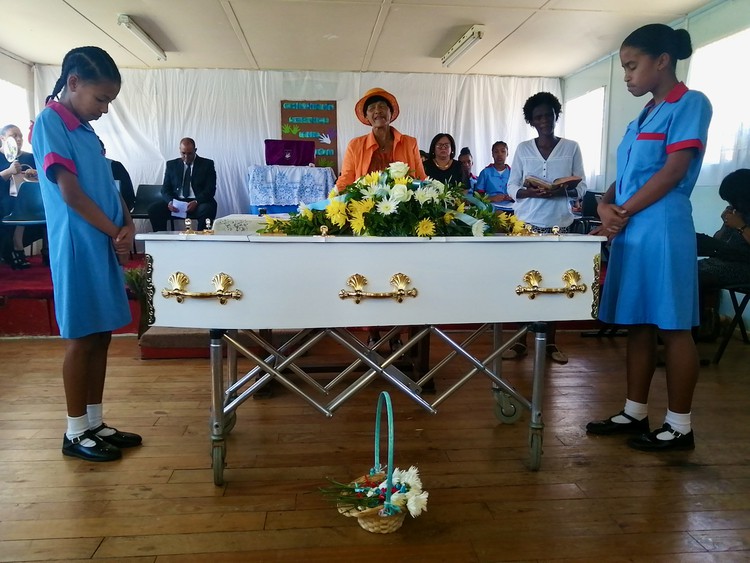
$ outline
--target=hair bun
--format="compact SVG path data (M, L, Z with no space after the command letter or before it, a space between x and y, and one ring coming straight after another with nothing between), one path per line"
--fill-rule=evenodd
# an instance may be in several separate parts
M681 28L675 30L673 35L674 41L674 55L676 59L681 60L689 58L692 54L692 46L690 34L687 30Z

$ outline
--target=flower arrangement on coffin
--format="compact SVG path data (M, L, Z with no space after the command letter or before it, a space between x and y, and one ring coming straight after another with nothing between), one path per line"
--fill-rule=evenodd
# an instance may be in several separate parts
M394 162L386 170L369 173L350 185L340 194L334 190L327 200L308 205L300 204L298 211L285 220L266 217L267 225L258 232L294 235L319 235L323 226L329 235L379 236L481 236L497 233L523 233L523 224L510 214L494 212L491 205L485 198L465 195L460 185L446 185L434 179L419 181L409 176L409 167L404 162Z
M340 513L346 516L357 517L363 528L382 533L393 531L400 526L407 512L414 518L418 517L426 508L429 493L423 490L418 470L414 465L407 470L394 469L389 483L386 471L372 473L347 484L330 480L330 486L320 489L324 496L329 500L335 503ZM376 517L375 522L388 522L381 520L383 516L393 516L392 525L387 529L370 529L367 524L368 517ZM387 498L390 489L390 502Z

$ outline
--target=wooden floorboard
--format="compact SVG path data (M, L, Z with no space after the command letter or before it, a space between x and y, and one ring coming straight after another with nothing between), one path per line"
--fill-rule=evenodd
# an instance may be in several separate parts
M210 380L208 360L140 360L136 338L119 336L112 341L105 401L105 419L115 426L143 434L144 446L126 452L119 462L94 464L63 457L60 451L65 415L60 369L64 348L60 339L3 339L0 347L0 561L82 561L150 563L277 561L333 562L569 562L737 562L750 560L750 349L737 338L729 346L719 366L702 366L694 407L695 451L652 455L628 449L624 438L586 436L585 422L621 410L624 390L625 338L582 338L576 331L559 335L561 346L570 356L570 364L548 366L544 392L544 447L540 472L528 470L528 412L512 425L498 422L488 379L478 375L430 415L411 400L380 381L355 396L328 420L294 394L281 390L272 399L249 400L239 407L236 426L227 439L226 484L214 487L209 434ZM371 535L326 503L316 491L330 477L345 479L361 476L372 464L374 412L379 389L390 389L395 409L396 465L418 465L429 496L428 511L390 535ZM530 358L503 362L504 377L528 398L532 369ZM657 370L650 405L652 426L662 423L666 400L663 368ZM457 360L436 377L439 392L470 369ZM341 353L323 345L305 361L341 362ZM489 338L482 338L474 349L481 356L489 352ZM441 358L446 348L434 343L433 360ZM714 345L701 344L701 356L711 357ZM243 374L251 364L240 361Z

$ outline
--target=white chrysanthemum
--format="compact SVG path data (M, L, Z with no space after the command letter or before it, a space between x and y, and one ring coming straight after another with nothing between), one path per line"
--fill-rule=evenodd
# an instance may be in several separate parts
M412 198L412 192L403 184L396 184L391 188L390 192L390 196L394 201L401 202L405 202Z
M378 185L366 185L359 190L362 195L363 199L367 200L372 199L376 196L380 188Z
M380 214L385 216L396 213L398 209L398 202L394 201L390 198L385 198L376 205L376 209Z
M433 188L428 186L418 188L414 194L415 199L422 205L429 202L437 199L437 191Z
M446 187L443 183L439 181L434 179L430 179L430 185L435 189L438 194L441 194L445 192Z
M402 508L407 506L408 500L406 495L402 493L393 493L391 496L390 503Z
M412 490L417 490L421 491L422 487L422 484L417 467L412 466L406 471L402 471L400 477L401 481L400 482L408 486Z
M398 468L394 468L392 475L392 483L397 486L403 482L403 471ZM381 488L385 488L387 484L387 479L381 485L380 484Z
M402 178L406 176L409 172L409 165L405 163L401 162L394 162L389 165L388 170L392 178Z
M419 494L412 496L407 500L407 507L411 516L415 518L420 515L422 511L426 511L426 507L429 493L424 491Z
M475 237L480 237L484 236L484 231L486 230L487 226L484 220L478 219L472 226L472 235Z

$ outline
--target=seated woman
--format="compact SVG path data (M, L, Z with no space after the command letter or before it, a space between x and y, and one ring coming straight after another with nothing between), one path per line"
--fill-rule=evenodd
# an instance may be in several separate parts
M514 201L508 193L508 183L511 171L511 167L506 162L508 155L508 145L503 141L497 141L492 146L492 150L493 163L489 165L481 171L476 185L475 192L486 195L496 208L506 208L508 204Z
M0 129L0 143L4 143L6 139L15 141L18 152L17 157L9 163L4 154L0 154L0 219L10 214L14 209L16 200L15 194L10 191L15 176L21 174L24 180L31 181L37 181L38 179L34 157L31 153L22 151L24 140L20 128L12 124L8 124ZM11 227L0 225L0 245L2 249L2 257L14 270L30 268L31 264L27 259L24 250L25 245L24 236L25 227L21 226ZM39 229L39 236L43 236L43 229ZM29 244L34 241L30 239Z
M429 152L429 157L424 164L425 173L429 177L445 184L456 184L463 182L463 169L461 163L454 159L456 152L455 141L451 135L446 133L438 133L431 141Z
M750 285L750 169L738 169L725 177L721 183L719 190L720 197L729 204L721 214L723 225L712 237L698 233L698 255L709 257L698 261L699 296L701 301L701 326L695 338L704 341L712 341L717 337L720 329L718 313L718 301L720 289L732 285L745 284Z

